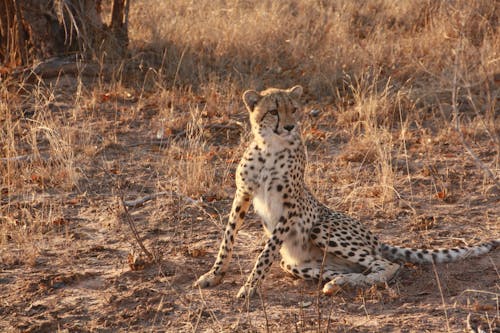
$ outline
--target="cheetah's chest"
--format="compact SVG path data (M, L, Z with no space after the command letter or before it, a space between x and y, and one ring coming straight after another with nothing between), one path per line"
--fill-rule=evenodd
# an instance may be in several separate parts
M261 217L265 231L268 236L272 233L283 211L283 204L278 194L273 189L269 190L268 185L263 184L257 191L253 199L253 204L255 212Z
M258 183L259 185L254 194L253 203L255 212L261 217L266 234L270 235L283 214L284 208L284 201L283 196L287 187L293 185L290 184L288 171L289 167L284 161L288 159L291 155L287 154L275 154L275 158L268 158L264 166L263 165L258 177L259 179Z

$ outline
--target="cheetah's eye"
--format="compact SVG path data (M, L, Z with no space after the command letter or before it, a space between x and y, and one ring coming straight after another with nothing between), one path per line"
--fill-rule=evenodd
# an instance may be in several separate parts
M273 109L269 110L269 113L274 116L277 116L278 114L278 110L276 109Z

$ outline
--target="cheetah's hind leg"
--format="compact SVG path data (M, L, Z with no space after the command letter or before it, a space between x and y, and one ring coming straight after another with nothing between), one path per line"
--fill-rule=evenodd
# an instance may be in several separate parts
M323 288L323 294L329 295L335 292L340 286L347 285L357 287L368 287L373 285L384 286L395 278L400 268L400 265L391 262L385 259L380 258L374 260L369 263L366 272L362 273L342 273L333 275L329 282L326 283Z
M393 279L400 266L399 265L381 257L377 252L377 245L376 238L362 228L361 224L355 220L342 216L334 216L328 221L315 225L311 231L311 242L321 250L325 251L329 261L340 265L340 269L335 269L334 274L328 283L324 287L323 292L330 295L332 289L337 289L337 286L348 285L355 287L365 287L373 285L384 285ZM338 270L347 272L338 274ZM331 264L327 264L327 267L331 268Z
M286 263L283 259L280 263L280 265L283 270L297 278L308 280L317 280L326 281L322 291L326 295L331 295L340 289L340 285L346 283L343 281L349 281L354 280L358 277L363 275L361 274L335 270L327 267L321 267L321 263L316 267L314 267L309 264L299 265Z

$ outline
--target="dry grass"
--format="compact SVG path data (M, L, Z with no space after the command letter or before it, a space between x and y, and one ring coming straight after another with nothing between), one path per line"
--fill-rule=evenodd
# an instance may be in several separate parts
M498 183L500 164L500 51L499 10L494 1L323 1L174 1L155 0L132 3L129 57L113 64L99 64L111 68L112 76L64 76L50 80L22 82L7 78L0 85L0 279L0 327L8 331L100 330L169 331L395 331L463 331L468 313L492 328L499 319L498 251L481 260L442 267L406 267L398 282L386 290L374 289L362 292L344 291L331 298L318 297L316 284L292 280L275 267L262 288L262 298L243 305L232 299L262 244L257 220L250 214L248 227L241 232L234 266L221 287L207 291L192 290L190 284L211 265L234 191L233 174L250 133L240 96L245 89L300 84L306 88L303 130L309 156L306 181L324 203L359 217L385 241L412 246L462 245L500 236L500 215ZM163 191L169 193L130 211L146 246L163 259L132 272L126 257L138 245L117 215L116 197L132 199ZM464 147L464 141L489 171L482 170ZM460 127L457 133L454 110L458 112Z

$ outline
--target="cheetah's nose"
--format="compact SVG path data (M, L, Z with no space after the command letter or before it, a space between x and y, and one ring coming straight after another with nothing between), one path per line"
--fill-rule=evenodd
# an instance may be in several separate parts
M295 125L287 125L283 127L285 128L283 129L287 129L285 130L289 131L293 130L294 126Z

